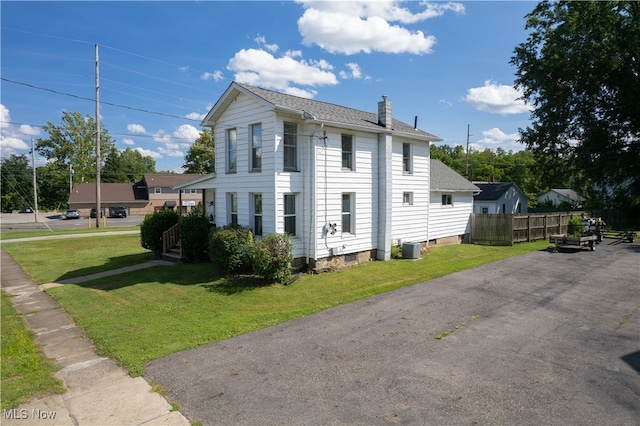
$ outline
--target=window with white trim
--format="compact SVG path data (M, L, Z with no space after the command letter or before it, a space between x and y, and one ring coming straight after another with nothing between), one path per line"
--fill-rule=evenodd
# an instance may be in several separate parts
M253 223L253 234L256 236L262 236L262 226L263 222L262 221L262 193L251 193L252 201Z
M298 166L297 137L297 125L294 123L289 123L285 122L284 125L283 144L284 166L283 165L284 171L298 171Z
M413 192L403 192L403 205L413 205Z
M412 174L412 149L411 144L407 143L403 143L402 145L403 153L403 173L406 174Z
M190 189L190 194L197 194L197 189Z
M261 124L255 124L250 126L250 136L251 156L250 154L251 161L250 170L253 172L257 172L261 171L262 149L262 128Z
M154 194L161 194L162 192L162 188L160 187L155 187L154 190Z
M351 193L342 193L342 220L341 227L342 233L355 233L354 218L354 202L355 194Z
M445 206L452 206L452 194L442 194L442 205Z
M296 194L284 194L284 231L292 236L296 236Z
M227 154L226 158L227 162L227 173L237 173L237 132L235 128L226 130L226 142Z
M341 136L342 158L342 170L354 170L354 166L353 159L354 161L353 144L353 136L344 134Z
M228 223L231 225L238 225L238 210L237 197L237 193L227 193L227 201Z

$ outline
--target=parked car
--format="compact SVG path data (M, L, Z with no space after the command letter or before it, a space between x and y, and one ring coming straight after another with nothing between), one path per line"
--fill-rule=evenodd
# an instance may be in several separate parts
M96 218L96 209L94 208L93 207L90 211L90 218ZM104 213L101 209L100 216L101 217L105 216L104 215Z
M109 210L109 217L115 217L126 218L127 216L127 208L123 206L117 206L115 207L110 207Z
M26 204L20 212L21 213L33 213L33 209L29 206L27 205Z
M69 209L71 210L67 210L65 215L63 216L67 219L79 219L80 217L79 211L75 209Z

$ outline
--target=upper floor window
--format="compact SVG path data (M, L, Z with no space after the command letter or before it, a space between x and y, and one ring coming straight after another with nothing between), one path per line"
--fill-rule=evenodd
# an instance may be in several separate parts
M237 173L237 132L235 128L232 129L227 129L226 132L227 164L227 173Z
M190 189L190 194L197 194L197 189Z
M297 149L297 125L294 123L289 123L285 122L284 125L284 171L298 171L297 156L298 156Z
M342 169L353 170L353 139L352 135L343 135L341 140L342 144Z
M442 205L444 206L448 205L452 205L452 194L442 194Z
M412 172L412 153L411 144L407 143L403 143L402 147L403 149L403 173L407 174L411 174Z
M161 194L162 192L162 188L160 187L155 187L154 190L154 194Z
M354 194L350 193L342 193L342 224L341 222L342 229L342 233L354 233L354 217L353 213L354 209Z
M250 126L250 135L251 139L250 143L251 149L251 171L261 171L262 147L262 133L261 124L255 124Z
M238 225L238 210L237 197L237 193L227 193L227 205L228 219L228 223L232 225Z
M296 236L296 198L295 194L284 194L284 231L292 236Z
M413 192L403 192L403 205L413 205Z
M256 193L252 194L253 205L252 207L253 213L253 232L255 236L262 236L262 194Z

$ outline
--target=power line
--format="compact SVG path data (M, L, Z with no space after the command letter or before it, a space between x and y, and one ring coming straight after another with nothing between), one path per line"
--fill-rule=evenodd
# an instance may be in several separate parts
M81 96L63 92L26 83L8 79L4 77L0 77L1 80L11 83L21 85L35 89L49 92L61 95L67 96L86 101L95 102L95 99L93 99ZM190 119L185 117L154 111L147 110L147 109L132 107L124 105L101 101L101 103L109 106L131 110L141 112L162 116L179 119L186 120L194 122L199 122L199 120Z

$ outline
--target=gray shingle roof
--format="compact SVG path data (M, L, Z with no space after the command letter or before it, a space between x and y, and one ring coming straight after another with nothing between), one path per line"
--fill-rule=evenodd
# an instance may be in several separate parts
M477 187L483 192L473 197L475 201L496 201L503 195L512 187L513 187L519 192L526 198L528 199L516 183L510 182L504 183L476 183Z
M371 113L330 103L300 97L239 83L234 81L224 93L228 94L236 86L260 98L278 109L291 111L301 115L305 114L319 121L346 126L354 126L381 133L386 129L378 121L377 113ZM439 137L425 131L417 129L410 125L396 119L392 119L392 130L397 133L405 134L432 141L442 141ZM217 102L213 109L220 107L224 108L223 103Z
M467 191L478 192L480 189L475 185L437 159L430 159L430 187L431 191Z

